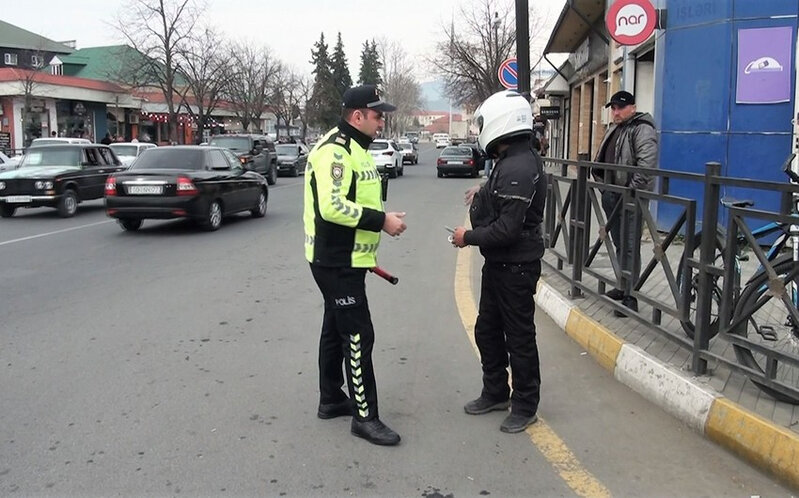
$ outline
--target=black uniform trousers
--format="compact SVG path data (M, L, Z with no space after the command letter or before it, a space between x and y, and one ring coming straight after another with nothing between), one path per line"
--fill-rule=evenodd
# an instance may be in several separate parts
M634 258L634 251L638 248L642 235L642 219L637 220L635 211L623 210L623 206L619 206L614 217L610 217L622 197L620 193L607 190L601 193L601 204L607 218L606 222L610 227L609 231L615 248L615 253L621 269L631 272L632 280L622 289L625 295L629 295L629 291L635 283L641 271L641 258ZM622 240L622 224L625 224L626 237Z
M343 364L350 398L356 406L355 418L362 421L378 418L377 390L371 356L374 342L374 332L365 291L365 268L327 267L311 264L311 271L324 299L324 313L319 346L319 383L321 404L333 404L345 401L347 397L342 388L345 382L345 375L342 370Z
M500 402L511 399L511 412L528 417L536 413L540 399L540 371L534 319L535 305L533 298L541 272L541 260L535 262L520 264L485 263L482 270L481 291L478 316L475 327L475 340L480 353L483 372L483 388L481 396L487 399ZM510 363L513 391L509 388L507 367Z

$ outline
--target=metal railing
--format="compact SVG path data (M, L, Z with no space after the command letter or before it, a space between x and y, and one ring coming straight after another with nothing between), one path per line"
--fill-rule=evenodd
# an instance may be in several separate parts
M656 191L640 191L592 179L594 168L615 174L641 171L635 167L580 161L546 158L548 193L544 224L545 242L555 264L543 261L569 283L572 299L589 294L691 353L691 369L698 375L708 374L708 360L721 363L748 376L760 389L781 400L799 404L799 313L796 309L799 274L799 246L793 259L786 251L765 254L748 221L757 220L781 223L786 237L791 224L799 225L790 208L792 195L799 195L799 184L722 177L720 163L707 163L704 174L657 169L646 172L659 179ZM781 213L749 208L737 203L730 206L725 233L718 231L722 189L726 187L767 190L781 194ZM675 181L694 183L704 193L701 217L697 211L697 200L670 194L670 185ZM608 285L620 289L643 305L637 313L605 295ZM631 262L624 247L616 246L641 226L651 235L651 242L634 236ZM658 227L656 210L667 208L673 220L668 227ZM612 209L602 205L602 193L614 192L620 198ZM723 353L731 348L711 348L712 341L731 342L734 355ZM741 255L741 240L755 257L751 262ZM609 235L616 228L620 228L619 242Z

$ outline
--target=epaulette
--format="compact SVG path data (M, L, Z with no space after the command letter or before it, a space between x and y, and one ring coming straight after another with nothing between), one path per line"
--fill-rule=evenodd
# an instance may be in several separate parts
M331 135L322 145L331 144L338 145L342 147L346 150L348 154L351 154L351 149L350 144L351 138L342 132L338 132Z

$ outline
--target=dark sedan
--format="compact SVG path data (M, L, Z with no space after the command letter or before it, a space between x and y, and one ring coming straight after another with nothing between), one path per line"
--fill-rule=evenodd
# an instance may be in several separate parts
M465 146L450 146L443 149L437 161L437 176L441 178L447 175L453 174L462 175L468 175L472 177L477 177L479 173L479 155L475 149Z
M31 147L20 163L19 168L0 173L0 215L4 218L12 217L17 209L24 207L55 207L61 217L73 217L77 212L78 204L83 201L102 198L106 178L112 173L124 170L124 166L108 146L97 144L62 144Z
M275 146L277 157L277 168L279 173L286 173L290 176L295 177L304 172L306 168L309 149L303 144L279 144Z
M267 208L268 190L266 178L257 173L246 170L231 151L218 147L194 146L176 146L150 149L143 152L129 170L110 176L105 185L106 213L111 217L115 218L125 230L134 231L140 229L143 219L162 219L187 218L195 220L207 231L217 230L221 226L223 217L248 210L256 218L265 216Z

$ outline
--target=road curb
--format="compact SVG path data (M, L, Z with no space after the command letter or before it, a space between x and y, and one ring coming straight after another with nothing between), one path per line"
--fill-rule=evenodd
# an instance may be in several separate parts
M769 421L731 401L712 389L671 366L656 359L637 346L625 342L604 326L585 314L572 302L540 278L536 296L537 306L545 312L573 339L579 344L618 380L707 437L799 490L799 436L792 432Z

